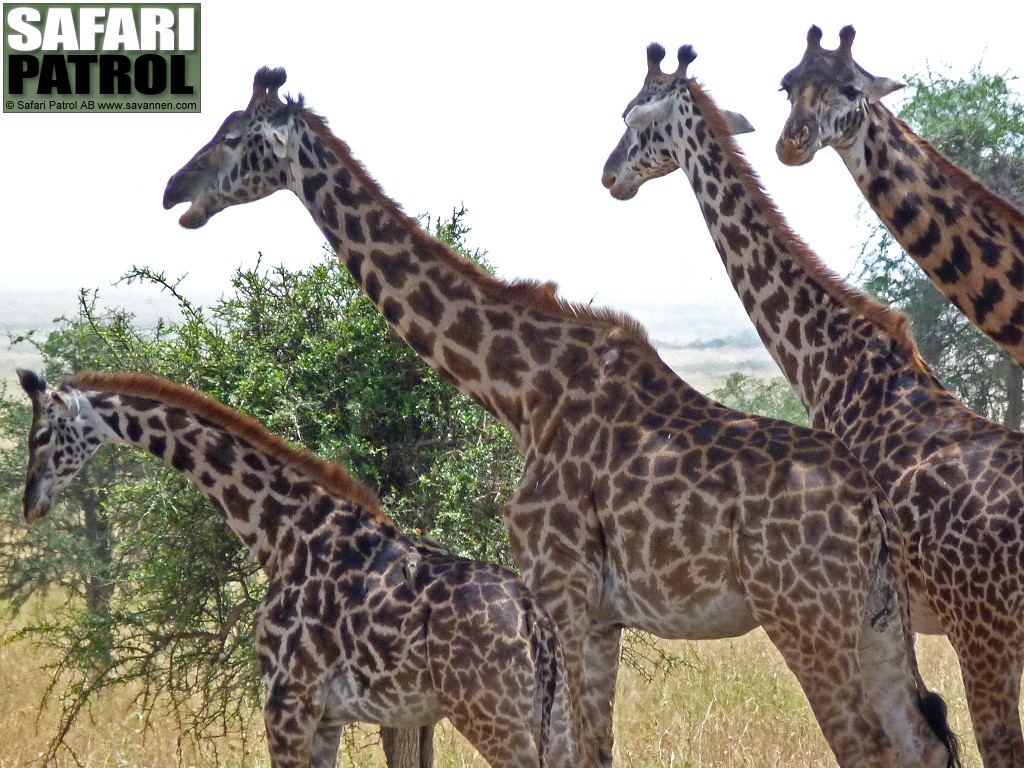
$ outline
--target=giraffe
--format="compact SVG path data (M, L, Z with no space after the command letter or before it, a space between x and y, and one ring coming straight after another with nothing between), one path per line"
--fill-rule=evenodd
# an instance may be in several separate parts
M809 412L813 426L829 430L849 446L890 497L906 540L913 626L916 631L947 634L958 655L975 732L986 766L1023 765L1024 749L1017 712L1024 653L1024 567L1024 436L972 413L940 385L919 355L905 318L837 278L786 223L730 135L730 123L686 70L696 53L684 45L675 74L663 74L659 65L665 51L659 47L648 49L648 73L643 88L627 107L625 134L606 162L602 181L616 199L631 199L645 181L684 169L727 272L760 337Z
M374 493L351 478L345 469L291 446L255 421L194 390L151 375L83 373L52 390L34 372L18 370L19 380L32 402L29 461L24 498L25 520L35 522L50 509L54 495L68 484L101 444L133 447L158 458L193 482L257 560L268 577L268 591L253 620L257 653L264 682L264 717L272 766L335 766L343 726L360 720L415 731L446 716L492 766L576 766L571 707L553 622L513 572L492 564L458 557L435 543L413 542L383 514Z
M904 250L921 266L942 293L1019 364L1024 365L1024 213L958 167L896 117L879 100L904 85L889 78L872 76L854 61L851 50L855 34L853 25L840 30L840 46L832 51L821 48L822 30L812 25L807 35L807 46L801 62L781 79L792 106L776 148L779 159L788 166L809 163L821 147L834 147L869 203Z
M490 276L427 234L391 200L304 100L278 97L286 72L264 68L256 74L249 106L228 116L209 143L167 182L164 208L191 203L178 222L195 229L221 210L288 188L303 203L340 258L397 332L427 363L497 417L510 431L525 459L523 477L503 512L512 550L525 580L556 622L574 702L581 764L608 766L613 752L611 723L622 627L636 627L663 637L697 639L738 636L761 624L802 685L840 766L953 764L942 699L926 691L916 670L899 575L901 541L885 495L840 441L830 434L727 409L688 386L660 359L640 325L626 315L562 301L552 283L509 282ZM928 716L945 743L923 722Z

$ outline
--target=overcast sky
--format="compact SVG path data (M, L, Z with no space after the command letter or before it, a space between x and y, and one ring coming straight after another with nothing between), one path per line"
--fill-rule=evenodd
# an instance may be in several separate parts
M108 304L121 300L110 284L134 264L163 269L172 277L186 272L185 294L219 294L238 266L253 266L260 251L266 264L300 268L319 258L324 239L299 201L289 193L223 212L198 231L185 231L176 224L184 206L167 213L160 204L166 179L209 139L229 111L246 106L255 69L265 64L288 68L287 92L302 93L395 200L410 214L448 215L459 204L467 206L470 245L486 249L500 275L556 280L568 298L633 310L647 322L644 306L657 307L658 323L679 318L679 339L708 338L734 331L746 322L684 178L678 174L648 184L632 202L614 201L599 183L602 164L622 132L621 110L642 84L647 43L658 40L673 52L682 43L692 43L700 56L689 69L724 107L744 113L757 130L739 141L788 220L839 273L847 274L873 215L857 220L861 197L834 152L825 152L804 169L783 168L772 149L788 111L777 81L802 55L809 24L822 26L825 47L836 47L839 27L852 22L858 30L853 54L872 73L896 78L949 64L953 75L965 74L980 61L988 72L1024 72L1021 5L991 0L958 5L952 18L934 2L880 2L788 4L773 2L480 2L291 2L205 3L202 8L202 114L4 115L3 257L0 267L0 302L30 288L61 288L55 313L73 311L77 287L99 287ZM899 93L886 100L897 108Z

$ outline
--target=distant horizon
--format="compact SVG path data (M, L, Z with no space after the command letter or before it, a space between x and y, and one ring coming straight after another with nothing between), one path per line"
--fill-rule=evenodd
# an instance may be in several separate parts
M765 349L737 300L735 314L715 312L710 323L706 307L663 302L628 302L614 308L632 315L644 325L653 344L667 364L692 386L705 393L719 386L729 374L736 371L765 378L781 377L781 373ZM0 331L5 335L0 347L0 382L16 383L15 367L39 368L42 360L28 344L22 344L12 349L9 338L32 331L43 335L54 328L60 317L74 317L78 311L78 298L81 290L98 290L98 306L131 312L141 328L153 327L159 319L180 320L176 302L167 292L154 285L108 284L77 287L26 287L14 289L0 285ZM232 291L230 284L217 289L195 289L186 278L181 287L182 294L200 306L209 306ZM593 303L601 304L599 295Z

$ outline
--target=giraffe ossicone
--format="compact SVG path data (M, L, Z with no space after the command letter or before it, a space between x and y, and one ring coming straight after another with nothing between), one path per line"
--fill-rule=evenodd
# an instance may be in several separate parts
M499 566L459 557L432 543L421 546L399 531L380 510L374 493L352 479L344 469L291 446L255 421L187 387L145 374L81 374L49 392L37 374L20 369L19 378L34 407L24 502L26 520L36 520L48 511L53 500L102 444L124 445L152 455L189 477L250 551L268 576L267 593L253 620L256 648L264 681L264 717L272 766L334 768L344 725L358 721L417 730L447 717L492 767L544 766L576 768L570 699L553 622L515 574Z
M903 545L884 494L834 435L726 408L687 385L663 362L636 321L619 313L560 300L551 284L508 282L487 274L429 235L390 199L321 118L296 99L281 100L274 89L258 87L246 110L230 115L211 141L167 182L165 207L188 202L203 216L286 188L294 193L384 317L427 363L495 415L509 429L525 459L523 477L503 512L512 550L524 579L556 622L575 706L581 764L605 766L611 762L613 706L622 627L633 626L664 637L700 639L736 636L762 625L799 681L843 768L904 764L944 766L948 753L921 722L921 706L941 708L941 700L924 690L914 664L901 571ZM888 732L881 723L887 715L903 719L910 734ZM283 157L275 148L273 131L288 137Z

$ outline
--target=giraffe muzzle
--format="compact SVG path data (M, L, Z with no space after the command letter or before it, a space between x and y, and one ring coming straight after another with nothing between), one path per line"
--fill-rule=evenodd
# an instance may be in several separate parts
M780 138L776 145L776 152L779 159L782 163L788 166L799 166L808 163L813 159L815 152L809 143L806 144L792 138Z
M619 176L613 171L605 171L602 176L602 183L605 188L609 190L611 196L615 199L623 201L631 199L636 196L640 186L623 183Z
M203 203L203 192L196 193L199 179L195 173L179 172L168 180L163 197L163 208L168 210L182 203L190 203L189 208L179 218L179 225L187 229L196 229L202 227L217 210L211 210L209 205Z
M26 496L24 507L24 518L29 525L34 524L46 515L52 506L52 502L48 497L44 498L36 498L31 500Z

